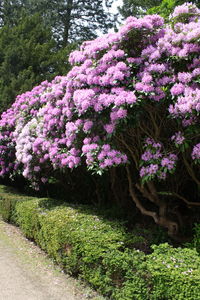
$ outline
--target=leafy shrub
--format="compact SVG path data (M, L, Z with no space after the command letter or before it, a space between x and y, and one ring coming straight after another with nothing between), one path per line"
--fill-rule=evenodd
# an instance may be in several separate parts
M145 262L146 258L144 254L138 250L134 249L125 249L124 253L118 250L106 254L103 260L102 264L103 268L106 272L106 274L110 281L110 286L114 288L112 293L113 298L119 300L123 299L125 300L133 299L144 300L149 299L148 295L150 291L148 280L146 280Z
M29 197L24 195L20 195L17 191L12 188L0 185L0 213L3 220L9 222L15 222L14 217L15 219L15 206L18 201L24 201L32 199L32 197Z
M154 251L151 255L147 256L147 270L151 275L152 284L151 299L155 299L170 300L174 299L180 300L185 299L189 300L200 299L200 258L195 250L191 249L183 248L173 248L166 243L158 246L154 246L152 247Z
M45 199L40 200L37 199L26 202L20 202L16 204L16 219L18 224L26 236L33 239L67 272L71 274L80 276L94 287L106 295L112 295L116 287L120 287L120 281L126 281L125 277L130 278L130 268L134 265L135 272L133 277L137 278L145 290L145 283L137 273L137 262L140 261L139 257L144 258L144 254L139 251L129 250L129 255L126 249L130 243L136 243L143 242L144 239L135 236L132 240L130 234L126 233L125 229L119 222L109 221L100 216L94 215L91 209L83 206L76 207L64 205L47 209L41 208L48 205ZM139 288L135 288L138 294ZM136 255L137 260L133 261ZM121 293L119 288L118 294ZM124 261L124 264L120 264Z

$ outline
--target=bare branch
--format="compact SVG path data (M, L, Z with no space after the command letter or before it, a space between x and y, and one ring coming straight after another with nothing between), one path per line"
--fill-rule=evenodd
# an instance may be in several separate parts
M178 193L173 192L170 194L184 201L189 207L192 206L200 206L200 203L198 202L191 202L189 201L184 197L178 194Z
M136 194L132 184L131 175L130 171L128 166L126 166L127 176L128 176L129 188L130 195L132 199L136 205L136 207L140 210L142 214L149 216L150 216L154 219L155 223L158 223L158 218L157 213L152 211L148 210L145 208L143 206L139 200Z

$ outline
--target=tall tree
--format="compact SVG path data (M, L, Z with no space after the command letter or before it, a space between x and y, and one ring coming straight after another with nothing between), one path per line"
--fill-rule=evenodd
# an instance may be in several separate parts
M47 1L48 5L45 7L49 7L48 11L43 9L43 15L50 18L51 22L51 26L53 30L55 36L62 46L66 46L70 42L74 41L78 42L80 41L92 39L96 37L100 31L105 33L108 29L112 27L114 20L111 14L110 15L103 4L104 0L39 0L44 7L44 2ZM114 0L106 0L106 6L110 7L113 1ZM31 0L26 0L29 1L35 1Z
M20 17L22 10L22 1L18 0L1 0L0 3L0 27L2 27L5 25L12 26L16 25Z
M0 0L0 99L1 109L6 108L8 104L12 102L17 94L30 89L36 84L43 80L52 78L53 76L66 74L69 68L67 57L70 51L78 42L95 38L100 32L106 32L108 28L113 26L114 17L105 9L111 6L113 0L21 0Z
M45 26L41 17L37 14L32 16L26 16L15 26L11 27L8 25L3 26L0 30L0 103L1 111L14 101L16 95L23 92L31 89L35 85L46 79L52 79L55 75L60 74L67 73L69 66L67 62L67 49L62 49L62 52L56 50L55 40L53 40L51 30Z
M11 0L13 1L3 0L0 5L1 17L1 24L7 24L6 20L15 20L20 13L24 10L29 14L39 13L43 18L46 25L51 26L53 34L57 41L59 46L65 46L70 42L87 40L95 38L99 32L105 33L109 28L113 27L115 17L107 11L109 7L111 7L113 0L37 0Z
M160 4L163 1L161 0L142 0L144 1L138 0L123 0L123 4L121 8L119 8L119 11L122 16L122 17L126 18L129 16L135 16L137 17L145 14L148 9L155 6Z

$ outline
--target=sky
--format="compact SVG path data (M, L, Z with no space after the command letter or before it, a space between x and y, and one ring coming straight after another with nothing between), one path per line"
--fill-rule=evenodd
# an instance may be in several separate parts
M113 13L117 13L117 7L122 5L123 1L124 0L114 0L113 2L112 9L110 11Z
M123 0L113 0L113 2L112 6L109 10L110 13L117 14L118 12L118 11L117 7L122 6L123 2ZM113 29L109 29L108 32L110 33L114 32L114 27ZM100 36L103 34L99 31L97 31L97 34ZM120 15L118 18L120 18L117 20L121 21ZM105 0L104 1L104 7L106 10L105 4ZM117 26L118 28L118 25Z
M118 12L118 11L117 7L122 6L123 2L123 0L114 0L111 8L109 11L114 14L117 14ZM118 20L121 24L120 20L121 21L122 21L120 16L119 15ZM109 32L114 32L114 30L112 29L110 29ZM117 27L119 27L118 24Z

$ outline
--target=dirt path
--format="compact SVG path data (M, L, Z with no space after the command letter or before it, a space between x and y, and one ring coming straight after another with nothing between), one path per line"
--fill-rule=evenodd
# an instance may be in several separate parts
M103 300L103 298L99 296L88 288L83 287L80 281L74 279L62 273L60 269L54 266L51 260L33 243L24 238L18 229L18 228L0 221L0 300L84 300L88 299L97 300Z

